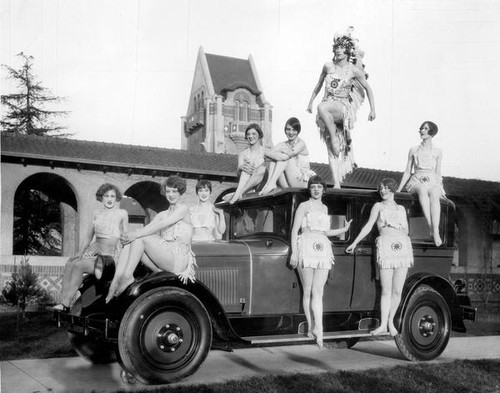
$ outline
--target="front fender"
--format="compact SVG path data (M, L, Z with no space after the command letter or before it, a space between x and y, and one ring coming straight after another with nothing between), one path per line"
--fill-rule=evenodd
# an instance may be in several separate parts
M396 328L400 331L402 324L403 316L407 309L410 297L418 286L427 285L437 291L445 300L449 306L452 318L452 331L465 332L465 326L463 322L462 313L458 299L453 286L450 282L442 277L430 273L420 272L413 275L406 280L401 299L400 305L394 319Z
M134 283L122 294L108 305L114 308L117 315L120 320L130 305L139 297L152 289L170 287L181 288L188 291L198 298L203 304L209 313L211 318L214 334L217 339L224 341L230 341L247 342L238 336L231 326L227 318L222 306L216 297L208 287L200 281L190 282L184 285L172 272L161 272L153 273Z

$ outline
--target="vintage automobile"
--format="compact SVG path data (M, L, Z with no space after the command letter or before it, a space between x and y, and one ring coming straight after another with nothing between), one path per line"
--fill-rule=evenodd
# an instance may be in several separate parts
M301 285L297 272L289 266L291 228L297 205L308 198L306 190L288 189L265 196L247 196L233 205L223 202L218 205L225 210L228 227L224 240L207 243L194 243L192 247L197 259L197 282L185 284L168 272L151 272L140 265L136 272L136 281L123 293L106 306L104 299L115 268L111 257L101 256L96 263L94 276L86 277L79 291L81 295L68 313L55 313L58 323L67 327L70 340L78 353L94 363L119 361L123 370L122 377L129 382L136 380L146 383L167 383L180 380L194 373L205 359L210 349L231 350L235 347L313 343L305 334L307 327L301 304ZM412 361L433 359L439 356L447 346L451 330L465 332L464 319L475 320L476 310L471 307L466 295L457 293L449 278L453 258L456 229L453 203L443 198L440 229L444 244L435 248L417 199L408 194L398 193L395 200L407 209L415 260L414 267L409 270L400 307L394 320L399 333L394 339L404 358ZM376 229L360 243L354 254L346 254L345 250L367 220L372 205L380 199L376 190L352 189L328 189L323 201L328 207L332 228L343 226L345 219L354 219L349 232L331 239L335 257L335 264L329 275L324 294L324 340L344 341L349 348L379 325L380 282L374 259L374 244Z

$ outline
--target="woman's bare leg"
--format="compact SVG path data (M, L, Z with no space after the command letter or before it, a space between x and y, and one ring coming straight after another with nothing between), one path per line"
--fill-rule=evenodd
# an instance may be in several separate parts
M393 276L394 269L380 269L381 291L380 307L381 311L381 319L380 326L374 330L370 332L371 335L375 335L385 333L388 331L388 324L389 316L391 305L392 294Z
M318 112L326 125L330 138L327 142L328 156L334 184L334 188L340 188L340 164L338 161L340 157L341 150L340 149L340 142L338 134L337 124L343 124L343 114L342 105L337 102L331 100L329 101L324 101L318 105Z
M328 278L329 270L325 269L315 269L314 272L312 287L312 295L311 304L312 314L314 322L314 328L313 333L316 337L317 346L321 349L323 346L323 298L324 286Z
M438 187L434 187L429 190L430 208L430 213L431 229L434 241L436 246L441 246L442 242L439 231L440 215L441 210L440 207L440 203L441 191Z
M277 183L280 177L285 170L288 164L289 160L284 161L280 161L272 162L271 166L269 171L270 175L264 187L259 193L259 195L264 195L269 193L277 188Z
M239 198L246 193L259 185L262 181L265 175L266 171L266 167L263 165L261 165L254 170L254 172L243 187L240 196L237 198Z
M122 249L119 256L117 261L115 263L116 268L114 277L110 285L106 299L106 304L114 297L120 281L124 274L129 256L130 250L130 244L126 244Z
M304 311L308 326L308 331L307 336L310 338L314 338L313 329L314 331L314 324L313 319L311 313L311 297L312 287L314 275L314 270L310 268L303 268L299 266L298 270L302 285L303 289L303 294L302 303Z
M394 317L400 303L403 287L406 279L407 273L408 268L396 268L393 273L392 284L391 302L390 309L388 317L388 326L391 336L397 336L398 332L394 324Z
M68 269L69 274L66 280L63 279L64 284L62 293L61 302L62 305L68 307L73 299L78 289L83 281L84 274L87 273L88 274L93 273L94 269L95 258L84 258L80 259L76 259L72 258L66 263L71 265L71 269ZM65 271L66 274L66 268Z
M248 173L243 171L241 171L237 188L232 197L229 203L233 204L239 199L240 199L243 193L243 189L245 188L246 184L250 178L252 176Z
M431 220L430 207L430 203L429 194L427 188L424 186L417 185L414 192L416 192L418 196L421 208L425 218L428 224L430 229L432 230Z

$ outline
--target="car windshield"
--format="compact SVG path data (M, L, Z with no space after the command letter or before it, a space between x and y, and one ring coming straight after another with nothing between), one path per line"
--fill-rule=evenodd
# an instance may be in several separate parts
M290 207L282 201L278 203L269 200L269 203L265 203L257 205L235 207L231 215L231 237L236 238L248 236L258 233L269 233L281 236L286 236L287 232L287 226Z

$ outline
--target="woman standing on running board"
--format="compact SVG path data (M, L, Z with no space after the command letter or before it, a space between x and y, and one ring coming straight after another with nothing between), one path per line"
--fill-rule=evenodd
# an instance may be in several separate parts
M347 247L346 252L353 253L358 243L370 233L375 222L379 232L379 236L376 240L377 264L380 272L381 288L381 322L379 327L371 332L372 335L382 334L388 331L394 337L398 332L394 324L394 317L399 305L404 284L408 269L413 266L413 254L411 241L408 235L408 225L406 211L404 207L395 203L394 195L398 183L393 178L385 178L380 182L378 189L383 202L376 202L371 210L369 218L367 222L351 245Z

